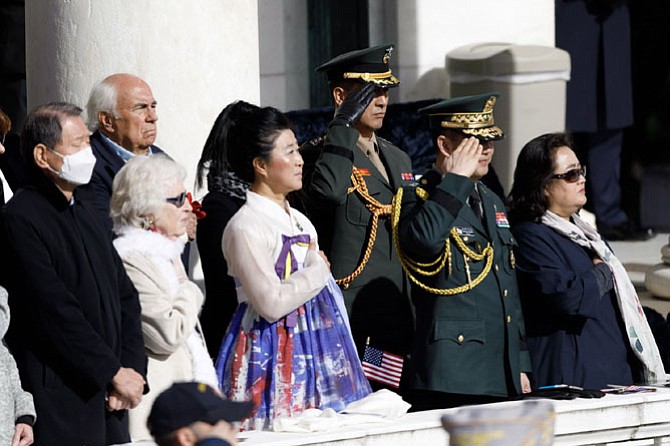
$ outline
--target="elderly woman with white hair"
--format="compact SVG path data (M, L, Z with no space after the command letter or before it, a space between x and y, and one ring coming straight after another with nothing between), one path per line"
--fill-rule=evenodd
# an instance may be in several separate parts
M180 165L163 155L156 155L149 157L135 157L130 159L114 178L110 210L116 236L114 244L139 295L142 309L142 328L148 362L148 385L150 390L138 407L130 411L130 433L133 441L151 439L146 423L153 399L174 382L195 380L208 383L217 389L218 384L212 363L200 332L198 317L204 298L198 286L189 280L180 259L186 240L185 233L192 209L187 198L184 185L185 171Z

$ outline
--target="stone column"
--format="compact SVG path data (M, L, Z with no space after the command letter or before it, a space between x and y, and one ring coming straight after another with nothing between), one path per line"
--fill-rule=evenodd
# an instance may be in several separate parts
M149 83L158 102L158 136L156 144L186 167L189 175L187 187L193 184L196 164L213 121L224 106L233 100L242 99L258 104L260 96L258 21L258 1L214 0L199 0L195 2L179 0L118 0L108 1L86 0L28 0L25 5L27 86L28 108L53 100L64 100L85 107L91 86L111 73L124 72L135 74Z
M124 72L135 74L149 83L158 102L158 136L156 143L187 169L188 175L186 186L190 190L194 184L195 168L207 136L217 115L231 101L241 99L258 104L260 97L258 17L257 0L200 0L196 1L170 0L67 0L28 0L25 4L27 97L28 110L40 104L56 100L71 102L84 108L91 88L98 81L110 74ZM196 264L195 277L201 277Z
M261 104L265 106L274 106L283 112L310 108L310 75L315 67L309 66L308 37L308 21L307 0L262 0L259 10L260 65Z
M645 275L645 288L656 297L668 300L670 300L670 239L668 244L664 245L661 249L661 263L655 265L648 270Z

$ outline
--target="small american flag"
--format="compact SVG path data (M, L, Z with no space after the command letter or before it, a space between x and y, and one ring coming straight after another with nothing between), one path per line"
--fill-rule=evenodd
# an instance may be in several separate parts
M362 363L365 376L369 379L386 384L395 388L399 387L403 366L404 359L400 356L388 353L374 347L366 346Z

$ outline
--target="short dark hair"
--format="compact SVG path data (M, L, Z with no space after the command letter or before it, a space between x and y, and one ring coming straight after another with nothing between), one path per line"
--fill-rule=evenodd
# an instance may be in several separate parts
M352 79L337 79L339 80L329 81L328 83L331 94L333 90L338 87L342 88L346 91L353 90L356 86L360 85L364 85L364 82Z
M32 166L33 160L33 150L36 145L40 144L44 144L47 148L52 149L62 141L62 123L66 118L81 116L82 109L75 105L63 102L51 102L37 107L31 111L27 117L22 131L21 144L21 152L25 162Z
M259 107L243 101L237 101L226 106L217 118L204 146L202 154L197 167L197 183L198 187L202 186L204 173L208 169L210 175L220 175L230 169L241 179L252 184L254 179L253 159L257 157L268 160L279 132L291 128L289 120L282 112L272 107Z
M537 137L529 141L523 148L518 156L514 174L513 186L508 197L509 215L512 224L523 221L538 221L546 211L548 204L544 191L553 174L555 166L554 157L558 148L565 146L572 148L573 144L571 136L566 133L549 133Z
M430 132L434 147L436 150L439 149L437 142L438 136L444 136L450 140L455 141L453 140L464 139L468 137L468 136L456 130L444 128L439 129L431 129Z

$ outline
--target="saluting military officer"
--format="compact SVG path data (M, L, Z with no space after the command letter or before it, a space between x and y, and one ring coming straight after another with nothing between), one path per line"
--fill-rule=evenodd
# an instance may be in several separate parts
M388 104L388 90L400 84L388 65L394 45L385 44L340 55L318 67L317 71L326 73L336 111L336 118L349 114L349 119L334 119L325 136L309 142L301 150L305 162L303 183L307 197L307 211L318 232L320 245L329 258L333 274L342 288L355 342L361 355L368 340L370 346L405 357L411 352L413 333L413 314L409 297L410 287L397 258L391 238L390 207L396 189L414 182L410 158L406 153L374 133L381 128ZM363 87L372 94L360 94ZM406 360L405 370L410 369Z
M478 180L487 173L494 152L493 141L503 138L503 131L494 124L493 110L498 94L488 93L482 95L454 98L420 109L420 113L428 116L437 153L434 168L422 176L418 188L404 188L399 191L394 208L394 220L399 219L396 233L401 260L412 281L417 330L414 349L413 410L425 410L499 401L531 390L527 375L530 370L530 359L524 343L525 332L515 274L512 248L515 242L510 230L503 202Z

